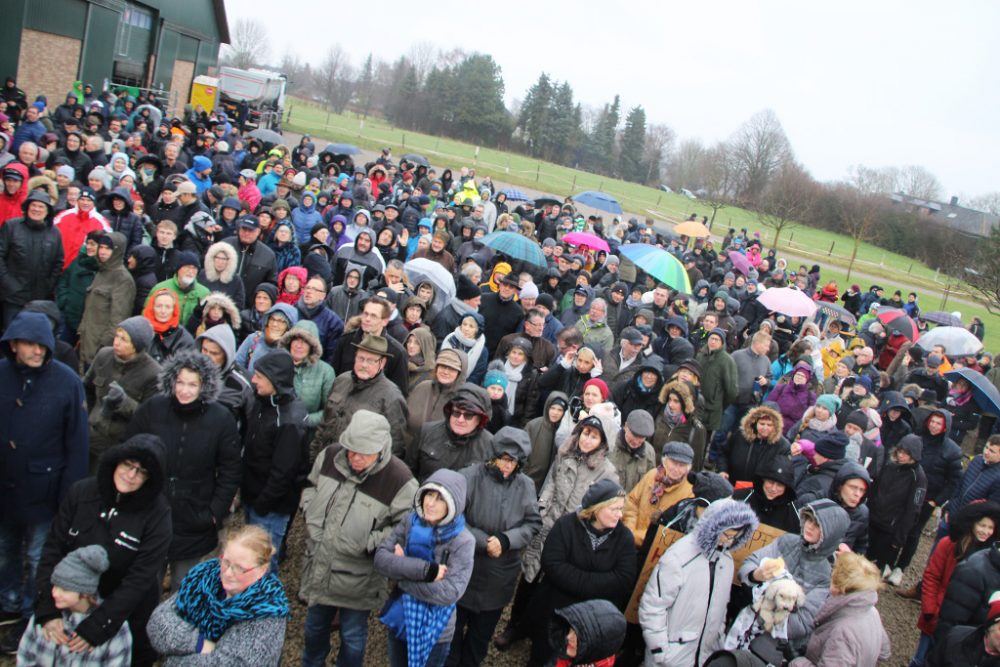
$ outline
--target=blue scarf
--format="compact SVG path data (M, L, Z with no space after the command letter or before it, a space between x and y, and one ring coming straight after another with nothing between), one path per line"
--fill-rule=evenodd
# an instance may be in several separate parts
M286 617L290 615L289 604L281 583L277 576L270 572L239 594L226 599L220 577L220 560L213 559L197 565L191 569L182 581L176 597L176 610L179 617L197 628L203 637L214 642L219 640L230 626L236 623L263 618Z
M455 610L456 604L442 606L430 604L415 598L408 593L404 593L391 603L391 609L383 615L382 620L396 636L406 642L408 667L423 667ZM464 515L460 514L452 521L445 525L436 527L426 523L416 512L410 512L405 551L406 556L434 562L434 547L454 539L465 527ZM402 611L402 619L398 618Z

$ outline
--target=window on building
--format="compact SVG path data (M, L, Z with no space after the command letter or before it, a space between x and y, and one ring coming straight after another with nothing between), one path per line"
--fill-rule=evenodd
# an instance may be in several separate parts
M128 56L134 30L144 31L134 36L144 39L148 39L148 33L153 27L153 13L128 3L121 14L116 39L116 53L120 56Z

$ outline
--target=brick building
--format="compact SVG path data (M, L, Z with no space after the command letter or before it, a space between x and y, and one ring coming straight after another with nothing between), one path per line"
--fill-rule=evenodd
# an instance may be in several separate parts
M0 78L13 75L32 100L38 94L46 95L51 106L61 104L77 79L100 90L105 82L170 91L168 101L171 107L184 104L189 98L191 83L195 76L214 73L217 68L220 44L229 42L229 32L223 0L145 0L141 3L128 0L2 0L3 10L0 22Z

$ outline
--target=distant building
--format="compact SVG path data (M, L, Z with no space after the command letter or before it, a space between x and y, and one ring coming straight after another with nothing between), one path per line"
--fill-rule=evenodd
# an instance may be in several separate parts
M183 105L188 99L194 76L216 73L220 44L229 42L229 31L223 0L146 0L142 3L125 0L2 0L0 24L0 79L13 75L32 101L39 94L45 94L51 107L61 104L76 80L91 84L97 92L107 83L171 91L169 105Z
M894 206L901 207L910 212L915 213L937 224L947 226L964 235L976 237L989 237L992 229L1000 223L1000 216L960 206L958 202L958 197L952 197L947 203L921 199L902 193L895 193L889 196Z

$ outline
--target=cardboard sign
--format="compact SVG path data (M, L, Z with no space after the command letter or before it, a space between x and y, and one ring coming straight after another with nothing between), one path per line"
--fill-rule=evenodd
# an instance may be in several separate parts
M638 624L638 612L639 602L654 568L661 557L674 543L686 536L682 533L664 526L659 526L656 535L638 578L637 583L625 612L626 619L631 623ZM766 546L786 532L765 524L760 524L749 542L740 549L732 553L734 564L734 585L739 584L738 573L746 557L757 550Z

